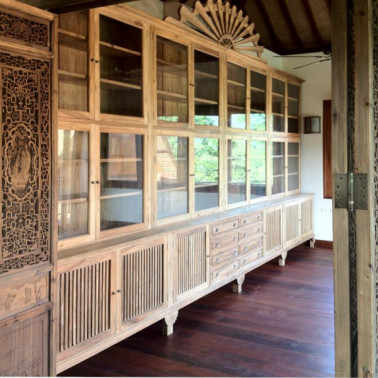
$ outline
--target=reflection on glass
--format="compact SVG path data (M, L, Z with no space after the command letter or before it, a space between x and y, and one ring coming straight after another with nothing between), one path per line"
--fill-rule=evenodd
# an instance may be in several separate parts
M217 207L219 206L219 140L214 138L195 138L195 210L197 211Z
M299 189L299 143L289 142L288 145L288 190L290 191Z
M188 123L188 82L188 65L187 67L188 56L187 47L158 36L156 40L157 56L156 54L157 64L157 116L159 121Z
M277 194L285 192L285 142L272 142L272 194Z
M71 130L58 130L58 181L59 185L58 218L58 239L64 239L89 233L88 232L88 204L89 196L88 185L89 181L88 176L88 160L89 138L88 132Z
M266 131L266 76L257 72L251 71L251 83L250 106L250 129L257 131Z
M157 215L158 219L185 214L188 212L188 138L172 136L157 136L157 153L156 157L157 167Z
M218 58L212 56L195 50L194 56L195 60L195 124L213 126L219 126L219 113L218 109L219 95L219 62Z
M101 175L100 195L101 203L100 210L101 214L100 229L103 231L126 226L143 222L143 136L139 135L116 133L101 133L101 146L100 153Z
M227 63L227 99L228 121L228 126L233 128L242 129L246 129L246 69L231 63Z
M250 178L251 186L251 199L265 197L267 194L266 190L267 172L266 157L267 159L266 150L266 141L250 141L250 162L251 180Z
M238 202L246 201L246 141L242 140L228 140L228 203L230 204Z
M142 66L142 30L133 26L123 23L102 15L100 15L100 83L101 113L140 117L143 117Z

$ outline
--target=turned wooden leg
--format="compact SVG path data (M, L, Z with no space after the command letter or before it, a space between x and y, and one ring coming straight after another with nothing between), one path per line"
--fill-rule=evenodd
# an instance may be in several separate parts
M245 279L245 275L244 274L236 278L237 283L234 283L233 286L233 292L236 293L241 293L242 291L242 285Z
M178 311L175 311L163 319L162 325L163 325L162 329L163 335L168 336L172 334L173 332L173 326L177 319L178 315Z
M279 266L285 266L285 261L287 256L287 252L283 252L281 255L281 258L279 260Z
M310 239L309 244L310 242L310 248L314 248L315 246L315 238L311 238L313 239Z

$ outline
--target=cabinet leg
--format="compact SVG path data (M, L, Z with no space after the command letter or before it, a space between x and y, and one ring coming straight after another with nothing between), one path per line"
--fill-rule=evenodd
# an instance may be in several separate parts
M281 255L281 258L279 260L279 266L285 266L286 256L287 258L287 252L283 252Z
M315 246L315 238L311 238L313 239L310 239L309 244L310 244L310 248L314 248Z
M162 324L162 329L163 335L168 336L172 334L173 332L173 326L177 319L178 315L178 311L175 311L163 319Z
M245 279L245 275L244 274L236 278L237 283L234 283L233 286L233 292L236 293L241 293L242 291L242 284L243 284Z

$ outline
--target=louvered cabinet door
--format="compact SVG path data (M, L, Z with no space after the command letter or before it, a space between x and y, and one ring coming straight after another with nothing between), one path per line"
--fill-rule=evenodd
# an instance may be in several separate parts
M115 260L113 252L108 254L70 262L69 264L58 267L58 301L59 305L58 316L58 352L57 359L58 363L110 336L114 333L115 300L117 293L115 289Z
M310 198L305 200L300 203L301 218L301 222L300 227L301 237L306 238L304 237L309 237L309 238L313 237L313 200L314 199Z
M297 201L296 203L292 203L284 205L284 229L285 243L285 247L289 247L295 244L300 236L300 205Z
M192 295L194 291L202 289L208 285L208 268L207 245L207 234L206 227L201 227L189 230L177 234L175 242L175 252L177 285L176 289L177 301L183 299L189 295Z
M165 276L166 243L164 237L151 241L132 246L120 251L119 261L120 263L120 275L118 284L121 295L118 299L118 303L120 306L121 328L127 328L161 310L166 302L166 293L164 288Z
M265 255L267 256L273 253L282 249L283 240L282 233L282 205L275 207L267 209L265 218L266 226L265 228L266 232L266 250Z

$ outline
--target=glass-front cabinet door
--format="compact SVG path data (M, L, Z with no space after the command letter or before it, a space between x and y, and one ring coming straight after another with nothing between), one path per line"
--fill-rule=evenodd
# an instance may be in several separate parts
M298 134L299 132L299 92L300 94L299 86L292 84L288 84L288 132Z
M292 191L299 190L299 142L288 142L288 192Z
M219 59L215 57L196 50L194 52L194 65L195 73L194 71L195 84L194 88L195 92L195 111L194 122L196 125L209 126L219 126Z
M89 191L89 131L84 131L59 129L58 132L58 232L58 239L62 240L89 234L89 202L90 198Z
M215 138L201 138L199 137L194 139L195 174L195 211L199 211L219 207L219 139Z
M285 132L285 82L281 81L277 79L273 78L272 81L272 132Z
M88 11L70 13L59 15L58 21L59 25L58 32L58 73L59 83L58 88L59 102L59 109L65 110L87 112L89 111L88 90Z
M232 63L227 63L227 123L228 127L238 129L246 129L246 69Z
M229 139L227 142L227 189L227 203L232 204L245 201L247 200L246 191L246 159L247 141L243 140Z
M251 71L250 74L250 130L255 131L266 131L266 75L257 72Z
M286 191L285 176L285 164L286 156L285 142L272 142L272 180L272 184L271 191L272 195L283 193Z
M188 123L188 48L185 46L162 37L158 36L156 38L157 86L157 121L184 123Z
M124 133L101 133L100 142L100 231L105 231L117 228L143 223L143 136Z
M251 201L263 198L267 196L267 142L263 140L252 140L249 144L249 159L250 181L250 195Z
M100 106L100 112L104 114L138 117L143 117L143 83L142 60L142 29L123 23L100 14Z
M188 149L189 139L186 137L170 136L157 136L156 147L157 148L156 155L157 205L157 219L161 219L171 217L187 214L189 212L188 203Z

